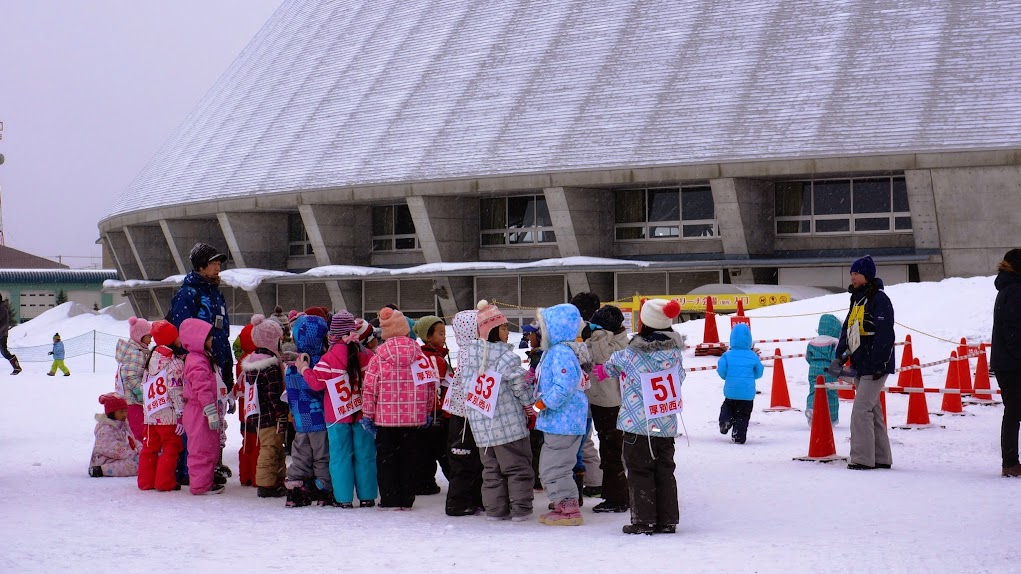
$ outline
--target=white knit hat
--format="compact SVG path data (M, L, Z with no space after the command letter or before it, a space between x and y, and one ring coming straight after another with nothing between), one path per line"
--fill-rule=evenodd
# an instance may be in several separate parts
M676 300L652 299L645 302L641 309L640 316L642 324L654 329L659 329L661 330L670 329L674 319L680 314L680 305Z

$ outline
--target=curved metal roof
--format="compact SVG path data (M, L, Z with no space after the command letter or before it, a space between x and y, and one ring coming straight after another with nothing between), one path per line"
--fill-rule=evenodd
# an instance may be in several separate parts
M819 0L799 3L751 0L494 0L490 2L289 0L278 10L111 208L110 216L166 205L267 193L415 181L642 166L1017 147L1021 142L1021 15L1014 2L876 1Z

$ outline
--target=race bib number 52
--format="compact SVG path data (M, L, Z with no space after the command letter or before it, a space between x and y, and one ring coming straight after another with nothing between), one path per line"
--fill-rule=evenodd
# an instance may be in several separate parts
M673 415L682 410L681 387L681 379L676 368L652 373L642 373L641 378L642 392L646 418L650 419Z

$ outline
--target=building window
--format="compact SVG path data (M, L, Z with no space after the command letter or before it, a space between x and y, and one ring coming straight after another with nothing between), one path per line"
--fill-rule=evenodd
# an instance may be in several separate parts
M420 248L410 210L407 204L395 204L397 205L376 206L372 207L372 247L373 251L414 250Z
M795 235L912 232L905 178L901 177L872 177L866 178L777 182L775 186L775 218L777 235Z
M524 196L489 198L481 198L480 213L481 246L505 245L526 245L540 243L556 243L556 237L545 198L541 194Z
M708 185L656 188L643 188L620 190L615 193L615 239L619 241L640 240L712 238L719 236L712 193Z
M288 226L289 256L298 256L313 255L313 249L308 237L301 215L296 213L292 213L288 215Z

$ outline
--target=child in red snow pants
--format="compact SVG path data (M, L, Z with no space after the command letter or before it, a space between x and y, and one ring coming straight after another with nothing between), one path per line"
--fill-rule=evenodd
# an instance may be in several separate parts
M137 482L139 490L149 490L154 488L161 491L172 491L177 484L175 472L178 458L183 448L183 443L181 437L175 433L176 425L145 425L143 440L143 448L139 458L139 465Z

